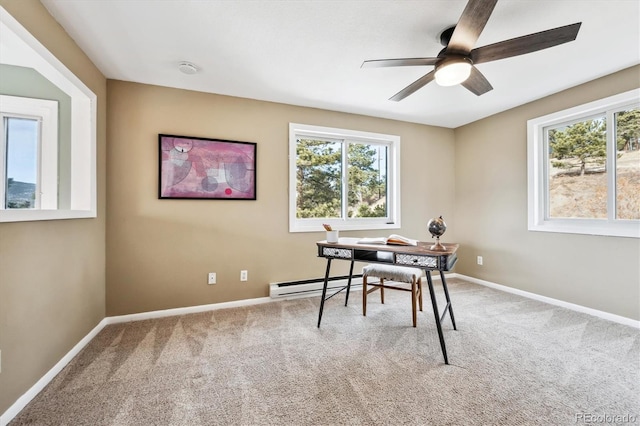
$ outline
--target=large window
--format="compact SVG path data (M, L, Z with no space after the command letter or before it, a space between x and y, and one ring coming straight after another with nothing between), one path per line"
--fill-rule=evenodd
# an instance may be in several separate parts
M529 121L529 230L563 232L632 237L640 237L640 90L634 90L622 94Z
M330 224L334 229L351 230L399 228L399 198L398 181L400 138L396 136L290 123L290 232L322 231L322 224Z

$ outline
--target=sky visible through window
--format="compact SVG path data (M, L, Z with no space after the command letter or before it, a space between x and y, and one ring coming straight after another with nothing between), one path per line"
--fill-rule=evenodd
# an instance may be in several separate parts
M38 120L11 117L7 119L7 163L6 177L15 181L35 184L37 180L38 152Z

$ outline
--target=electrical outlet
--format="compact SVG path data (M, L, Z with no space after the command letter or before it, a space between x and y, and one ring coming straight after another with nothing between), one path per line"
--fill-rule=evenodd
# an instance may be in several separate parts
M240 281L247 281L248 279L248 271L246 270L241 270L240 273Z
M481 256L477 256L477 264L479 265L483 265L483 257Z
M214 272L210 272L208 275L208 283L209 285L214 284L216 284L216 273Z

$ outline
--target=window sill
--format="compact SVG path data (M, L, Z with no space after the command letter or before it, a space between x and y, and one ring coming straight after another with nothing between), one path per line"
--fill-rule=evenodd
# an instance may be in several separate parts
M349 223L340 221L323 220L319 221L314 220L302 225L299 221L294 225L290 225L289 232L292 233L315 232L325 232L322 225L325 223L330 225L334 230L345 231L360 231L375 230L398 229L401 227L399 223L393 223L389 224L385 223L367 223L364 221L360 221L357 223Z
M545 221L535 224L529 224L528 230L533 231L565 233L606 236L636 238L640 238L640 224L638 223L621 221L611 222L604 220L578 219L558 219Z
M97 214L95 210L2 210L0 213L0 223L5 222L18 222L33 221L56 220L73 219L96 218Z

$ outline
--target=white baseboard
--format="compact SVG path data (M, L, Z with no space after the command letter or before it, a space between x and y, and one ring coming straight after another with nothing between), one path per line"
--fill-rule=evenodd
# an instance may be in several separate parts
M481 285L498 290L514 294L531 299L558 306L604 319L621 324L637 328L640 328L640 321L602 311L563 301L506 286L483 280L459 274L452 274L456 277Z
M79 342L52 368L0 416L0 426L5 426L49 383L106 325L134 321L210 311L220 309L274 302L269 297L258 298L189 307L154 311L136 314L125 315L110 317L106 317Z
M260 298L257 298L203 305L154 311L109 317L106 317L107 324L113 324L151 319L188 314L198 313L221 309L260 304L273 302L273 300L268 297L264 297Z
M0 416L0 426L5 426L52 380L108 323L107 318L104 318L56 364L11 406Z
M172 316L210 311L220 309L260 304L274 302L270 297L259 298L188 307L154 311L134 314L106 317L79 342L51 369L47 373L0 416L0 426L6 426L44 387L86 346L106 325ZM445 278L459 278L480 285L558 306L584 313L625 325L640 328L640 322L632 319L536 294L487 281L455 273L448 273ZM434 274L432 278L436 281L440 279L439 274Z

